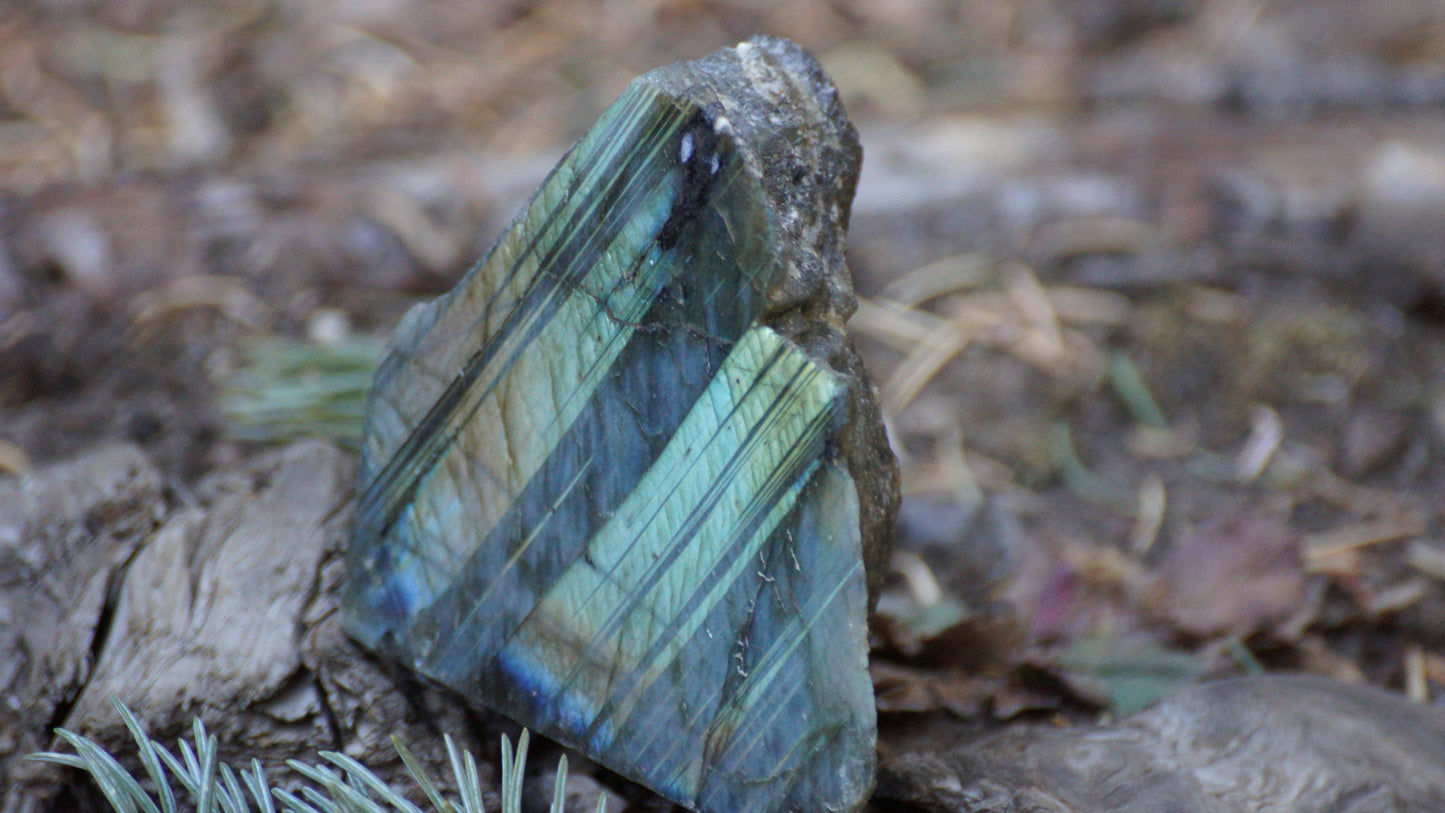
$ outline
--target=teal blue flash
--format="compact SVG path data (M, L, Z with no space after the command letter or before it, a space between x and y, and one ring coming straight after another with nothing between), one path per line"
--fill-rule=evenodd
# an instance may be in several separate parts
M861 550L859 492L839 453L839 431L850 415L849 381L766 321L780 289L797 269L778 244L787 237L759 157L735 125L728 93L673 67L635 81L554 170L494 248L448 295L406 314L368 395L358 500L343 607L346 628L360 642L686 806L708 811L857 810L872 787L876 725L867 661L867 585Z

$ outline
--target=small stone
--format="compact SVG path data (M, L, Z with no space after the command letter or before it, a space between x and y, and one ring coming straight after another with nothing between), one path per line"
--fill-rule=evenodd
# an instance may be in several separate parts
M1410 439L1410 425L1405 416L1399 413L1370 409L1360 409L1351 417L1340 440L1339 458L1341 469L1347 476L1360 477L1373 473L1386 466L1406 448Z

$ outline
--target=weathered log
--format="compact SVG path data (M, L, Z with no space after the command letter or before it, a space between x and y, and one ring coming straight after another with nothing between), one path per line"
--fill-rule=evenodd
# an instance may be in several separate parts
M941 752L903 754L882 765L877 799L911 803L924 810L976 813L1249 813L1297 811L1436 811L1445 809L1445 710L1413 704L1394 694L1313 676L1275 675L1217 681L1185 690L1115 724L1066 729L1034 726L1019 727Z
M0 606L11 623L0 628L0 663L16 665L2 674L9 703L0 720L0 785L6 786L2 809L20 809L53 797L63 786L56 767L21 761L24 754L56 746L50 729L59 725L90 737L121 757L135 753L129 735L108 702L112 695L127 703L155 739L167 742L188 733L194 715L220 739L222 756L236 765L255 757L272 768L293 757L314 763L318 749L342 750L390 778L401 774L388 737L398 733L438 776L445 757L437 727L447 730L476 752L458 704L438 703L425 715L415 706L437 696L422 687L407 697L384 668L343 635L335 612L354 469L350 458L326 443L302 442L205 478L183 499L169 499L154 466L134 446L111 447L43 469L23 482L0 487L0 556L13 563L0 587Z

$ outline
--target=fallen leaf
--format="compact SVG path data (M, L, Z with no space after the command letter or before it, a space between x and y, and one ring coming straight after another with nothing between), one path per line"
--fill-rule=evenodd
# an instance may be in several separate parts
M1245 635L1268 627L1287 618L1303 599L1306 578L1301 561L1301 537L1279 518L1258 516L1229 516L1210 522L1175 542L1160 567L1154 595L1164 616L1180 630L1202 636L1225 634Z

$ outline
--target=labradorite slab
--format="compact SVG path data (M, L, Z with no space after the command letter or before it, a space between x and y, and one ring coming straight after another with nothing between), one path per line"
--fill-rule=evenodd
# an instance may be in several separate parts
M828 79L808 53L788 41L760 37L701 60L662 68L637 79L555 168L493 249L449 294L406 314L375 377L367 405L359 497L343 605L346 627L359 641L687 806L713 811L857 809L873 787L876 729L866 650L870 579L882 576L898 483L870 384L841 326L856 305L842 249L862 150Z

